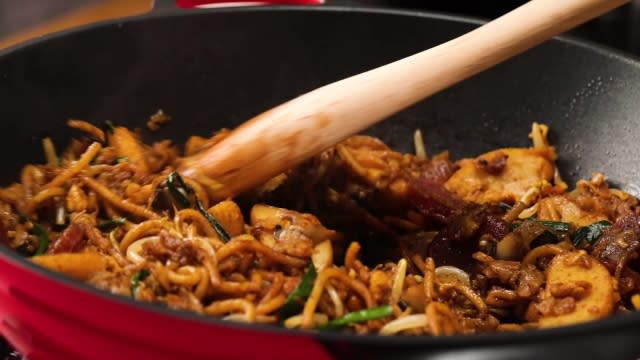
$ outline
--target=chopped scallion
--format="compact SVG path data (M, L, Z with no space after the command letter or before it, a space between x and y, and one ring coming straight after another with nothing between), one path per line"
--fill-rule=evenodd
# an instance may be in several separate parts
M280 321L282 321L300 312L303 306L303 303L310 295L317 277L317 272L315 267L312 262L302 278L300 283L293 292L290 293L285 302L279 314Z
M43 227L36 223L32 223L32 227L31 232L38 237L38 247L34 255L40 255L44 254L47 250L49 246L50 241L48 235L46 231Z
M570 224L568 223L555 221L539 220L534 220L538 223L545 226L550 228L556 231L565 232L569 231Z
M126 219L124 218L117 218L115 219L114 219L102 222L97 225L98 229L104 232L107 232L112 230L126 223Z
M180 175L176 172L173 172L168 175L166 182L168 188L170 193L174 199L178 204L180 208L186 208L191 207L191 201L189 197L194 191L186 185Z
M586 242L592 246L601 236L606 228L612 225L609 221L603 220L590 225L578 228L571 236L574 246L579 246L582 242Z
M149 270L145 269L142 269L133 274L133 275L131 279L131 296L135 299L138 290L141 282L145 280L150 274Z
M188 186L177 172L171 172L167 178L166 183L170 193L173 198L177 203L180 208L188 208L194 206L206 219L218 234L225 243L231 239L230 235L211 213L209 213L202 203L197 197L194 192L193 189Z
M392 314L392 308L389 304L384 306L376 307L377 308L366 309L346 314L346 315L340 318L333 320L326 324L319 327L320 329L325 330L338 329L351 324L363 322L371 320L379 319Z
M199 212L203 215L218 234L224 242L228 242L231 238L226 230L204 206L199 199L196 198L195 203L196 201L196 207Z
M533 221L539 224L560 232L565 232L569 231L570 227L569 223L555 221L543 220L531 219L533 220L526 220L529 221ZM517 228L522 224L520 223L512 223L511 226L511 230L513 230Z

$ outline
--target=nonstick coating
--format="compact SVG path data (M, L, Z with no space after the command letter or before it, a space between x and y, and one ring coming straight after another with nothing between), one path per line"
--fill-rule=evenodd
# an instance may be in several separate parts
M0 53L0 153L4 154L0 183L7 184L17 179L18 170L27 162L43 162L40 138L48 133L61 148L75 133L63 126L67 118L78 118L100 123L108 119L119 125L144 128L147 117L161 108L174 120L159 133L144 135L151 139L170 137L180 144L191 134L207 135L222 127L233 127L257 113L314 88L436 45L474 28L479 23L466 19L421 13L325 8L283 8L178 12L89 27ZM552 41L435 96L375 126L369 131L400 150L412 151L412 131L422 129L430 154L449 149L454 159L505 146L529 146L527 135L533 120L551 125L551 141L559 148L561 173L570 184L597 171L605 172L612 182L635 194L640 194L640 163L636 159L640 105L640 64L611 51L566 39ZM438 339L377 339L324 335L318 338L337 354L369 354L376 357L439 358L441 352L456 352L458 358L490 359L542 357L627 358L640 354L640 318L634 314L580 327L522 334ZM4 250L2 255L16 261L16 256Z

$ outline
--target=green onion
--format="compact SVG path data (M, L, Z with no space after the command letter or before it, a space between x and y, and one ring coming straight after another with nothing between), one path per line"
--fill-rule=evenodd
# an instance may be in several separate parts
M291 316L300 312L303 306L302 304L310 295L317 276L317 272L315 266L311 262L300 283L294 291L289 294L279 314L280 321L283 321Z
M105 126L105 132L112 134L114 133L115 127L115 126L111 120L107 120L104 122Z
M345 326L356 323L379 319L392 314L392 308L389 304L384 306L376 307L377 308L366 309L346 314L346 315L340 318L333 320L326 324L319 327L319 329L325 330L338 329Z
M196 209L203 215L218 234L224 242L228 242L231 238L227 231L217 220L214 216L209 213L200 200L195 195L193 189L188 186L177 172L171 172L167 178L166 183L170 193L175 201L176 201L181 208L187 208L193 206L192 204L191 197L193 197Z
M50 241L48 235L46 231L43 227L36 223L32 223L32 227L31 232L38 237L38 247L34 255L40 255L44 254L47 250L49 246Z
M145 280L150 274L149 270L145 269L142 269L133 274L133 275L131 279L131 296L135 299L138 289L140 285L141 281Z
M527 221L533 221L537 223L550 228L556 231L562 232L566 232L569 231L570 225L569 223L554 221L544 220L540 220L533 219ZM520 223L512 223L511 226L511 230L513 230L517 228L522 224Z
M209 213L200 200L196 198L195 203L196 201L196 207L199 212L203 215L218 234L224 242L228 242L231 238L227 231L224 228L211 213Z
M124 156L117 156L115 159L116 164L121 164L119 163L127 162L128 160L128 158Z
M570 224L568 223L555 221L539 220L533 220L540 224L550 228L556 231L565 232L569 231Z
M500 208L506 212L510 210L511 210L512 206L504 202L499 202L498 205Z
M578 228L571 236L573 244L577 247L584 241L591 245L593 245L602 235L605 229L606 228L612 225L609 221L603 220L598 222L597 222L590 225Z
M97 225L98 229L104 232L107 232L112 230L126 223L126 218L118 218L114 219L102 222Z
M192 189L186 185L180 175L176 172L171 172L167 178L166 182L170 193L174 199L178 204L180 208L186 208L191 207L191 201L188 196L193 193Z

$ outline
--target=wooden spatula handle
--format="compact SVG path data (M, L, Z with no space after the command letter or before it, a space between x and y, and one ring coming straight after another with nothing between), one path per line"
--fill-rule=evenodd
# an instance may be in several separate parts
M395 62L325 86L303 95L257 116L239 127L217 145L201 153L183 160L180 170L186 176L196 177L204 175L215 181L220 189L219 197L232 196L257 185L348 137L401 110L431 95L528 49L550 38L630 1L626 0L532 0L511 12L459 37L435 47Z

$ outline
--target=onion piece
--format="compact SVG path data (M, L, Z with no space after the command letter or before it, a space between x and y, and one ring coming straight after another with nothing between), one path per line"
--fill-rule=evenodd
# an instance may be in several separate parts
M137 240L132 243L127 247L126 252L126 258L130 261L136 264L142 263L146 261L142 254L143 248L143 244L147 242L159 242L159 236L148 236L150 237L145 237Z
M398 261L398 262L390 296L390 305L397 304L399 300L403 290L407 267L407 260L403 258Z
M518 216L519 219L526 219L530 218L538 213L539 203L535 203L535 204L528 208L523 210Z
M414 145L415 149L416 157L422 159L426 159L427 155L424 141L422 133L420 129L416 129L414 133Z
M384 325L379 331L379 335L393 335L399 332L410 329L424 327L428 326L428 319L426 314L413 314L415 315L410 315L400 318L394 320Z
M468 274L464 271L459 268L452 266L440 266L435 269L435 276L439 283L446 284L455 284L455 283L466 286L470 286L470 278Z
M326 290L331 299L334 304L335 310L335 315L336 317L340 317L344 316L345 312L344 311L344 305L341 299L340 298L338 293L334 286L329 283L325 283L325 292Z
M313 252L311 258L317 271L319 272L326 268L331 267L333 263L333 250L332 245L330 240L325 240L314 247Z

